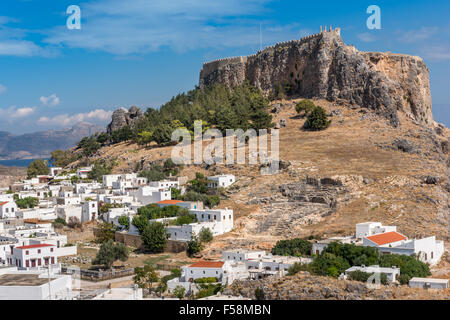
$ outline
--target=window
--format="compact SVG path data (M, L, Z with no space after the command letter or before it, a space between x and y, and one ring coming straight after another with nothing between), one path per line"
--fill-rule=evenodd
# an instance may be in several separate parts
M203 271L203 274L205 274L205 271Z
M26 255L29 255L29 251L27 249L26 251Z
M42 250L38 249L38 253L41 253L41 251Z
M29 267L29 260L26 260L26 267Z
M434 252L431 252L431 258L432 260L434 256L433 253Z
M218 271L216 271L216 274L218 274Z
M50 248L50 252L53 252L54 251L53 248Z
M8 208L5 208L5 212L8 213Z

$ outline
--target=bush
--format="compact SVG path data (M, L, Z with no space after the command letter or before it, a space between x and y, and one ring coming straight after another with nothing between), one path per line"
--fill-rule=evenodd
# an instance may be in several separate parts
M37 176L38 175L48 175L50 171L47 160L39 159L37 159L30 163L27 169L27 174L28 178L32 178Z
M367 282L368 280L374 273L369 273L358 270L354 270L356 271L353 271L348 274L348 278L351 280L363 282ZM386 285L387 283L387 275L383 273L380 273L380 280L381 284Z
M184 287L180 286L178 286L174 289L173 294L179 299L183 299L185 295L185 291L186 291Z
M15 200L17 206L21 209L32 208L36 207L39 203L39 199L34 197L28 197L24 198Z
M199 239L201 242L208 243L212 241L213 239L213 235L210 229L208 228L203 227L200 231L199 234Z
M220 291L223 291L223 288L221 284L219 283L217 284L201 284L200 286L201 288L197 294L196 298L199 299L210 296L215 295Z
M105 243L109 241L110 240L114 240L115 236L116 228L113 223L109 223L103 222L105 223L100 224L98 228L98 231L96 241L99 243Z
M271 251L273 255L296 256L308 255L311 253L312 245L309 241L303 239L295 238L297 239L286 240L282 240L278 241Z
M118 218L118 223L123 226L126 230L129 230L129 220L128 216L124 215L123 215Z
M194 282L200 284L211 283L215 283L219 281L217 277L205 277L203 278L198 278L194 280Z
M198 238L197 236L193 235L191 236L191 240L187 242L187 255L190 256L191 256L202 251L203 250L203 246L201 242Z
M107 175L111 173L112 169L112 165L104 162L103 163L99 162L96 162L92 168L93 169L89 172L88 173L88 178L102 183L103 175Z
M304 112L304 116L306 116L312 112L313 109L314 111L315 106L313 102L312 101L308 99L305 99L297 103L295 108L297 113L299 113Z
M307 264L303 264L296 262L295 264L288 269L288 275L292 276L301 271L304 271L311 272L311 269L309 265Z
M328 116L326 113L325 109L319 106L317 106L307 115L307 119L304 125L305 129L307 129L315 131L323 130L327 128L330 124L332 120L328 120Z
M70 216L67 224L67 226L69 226L71 228L81 228L82 226L82 225L80 221L77 217L73 216L71 218Z

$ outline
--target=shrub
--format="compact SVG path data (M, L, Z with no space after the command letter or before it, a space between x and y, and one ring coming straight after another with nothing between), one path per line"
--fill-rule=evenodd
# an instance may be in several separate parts
M278 241L271 251L273 255L296 256L308 255L311 253L312 245L309 241L303 239L295 238L297 239L286 240L282 240Z
M306 271L310 272L311 270L310 266L307 264L303 264L296 262L295 264L288 269L288 275L292 276L301 271Z
M174 290L173 292L175 296L179 299L183 299L185 295L185 291L186 291L184 287L180 286L177 286Z
M304 112L304 116L306 116L314 110L315 106L313 102L312 101L308 99L305 99L297 103L295 108L297 113L299 113Z
M351 280L363 282L367 282L368 280L374 273L369 273L358 270L354 270L356 271L353 271L348 274L348 278ZM383 273L380 273L380 282L385 285L387 284L387 275Z
M191 236L191 240L187 242L187 255L190 256L191 256L202 251L203 250L203 246L201 242L198 238L197 236L193 235Z
M36 207L39 203L39 199L34 197L28 197L24 198L15 200L17 206L21 209L32 208Z
M109 223L103 222L105 223L100 224L98 228L97 239L95 240L99 243L104 243L115 239L115 236L116 228L113 223Z
M78 218L74 216L71 217L70 216L67 224L67 226L69 226L71 228L81 228L82 225L79 219L80 218Z
M211 283L215 283L219 281L217 277L205 277L203 278L198 278L194 280L194 282L200 284Z
M315 131L323 130L327 128L330 124L332 120L328 120L328 116L326 113L325 109L319 106L317 106L307 115L307 119L304 125L305 129L307 129Z
M212 241L213 239L213 235L210 229L208 228L203 227L200 231L199 234L199 238L201 242L205 242L208 243Z

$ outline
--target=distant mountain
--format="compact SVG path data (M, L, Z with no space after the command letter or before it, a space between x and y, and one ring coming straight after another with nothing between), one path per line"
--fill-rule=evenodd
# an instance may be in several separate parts
M85 122L81 122L70 128L59 130L51 130L19 135L14 135L8 132L0 131L0 160L6 160L27 159L45 157L49 157L51 152L58 149L67 149L76 145L82 138L96 133L105 131L105 127L100 126Z

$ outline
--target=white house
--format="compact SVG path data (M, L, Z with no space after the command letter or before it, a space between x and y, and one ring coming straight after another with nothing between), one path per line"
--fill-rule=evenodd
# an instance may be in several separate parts
M255 279L259 279L267 276L276 275L283 276L295 263L306 264L311 263L313 260L309 258L296 257L286 256L276 256L269 254L262 257L254 259L249 259L245 261L246 266L251 278Z
M63 170L63 168L59 167L51 167L49 168L50 172L50 176L53 177L55 177L60 174Z
M88 174L91 170L92 172L92 166L88 166L90 167L84 167L77 169L76 176L82 179L86 179L88 178Z
M394 267L389 268L383 267L379 267L378 265L375 265L371 266L352 266L352 267L345 270L345 274L348 278L349 273L356 271L359 271L371 274L376 273L382 273L386 274L388 282L392 282L397 281L398 278L400 274L400 268Z
M130 192L130 195L134 196L134 200L143 204L144 205L146 205L159 202L165 200L171 200L171 192L170 190L164 191L162 191L158 188L147 186L143 186L138 189L138 190L134 192Z
M221 175L211 176L207 177L208 182L207 184L208 188L220 188L218 187L226 188L235 182L235 176L230 174L228 175Z
M0 269L0 300L48 300L71 299L79 295L79 292L72 292L72 277L69 275L64 275L52 273L49 276L46 272L36 271L27 271L17 270L17 268L6 268L4 269Z
M82 223L96 220L98 217L98 202L96 201L86 201L81 204L82 209L81 220Z
M2 201L4 202L0 202L0 218L2 219L15 217L16 216L17 208L15 201Z
M377 249L382 253L391 254L417 255L419 260L432 266L438 263L442 256L444 252L444 245L443 241L436 240L435 236L425 238L421 239L416 239L405 241L400 244L389 247L383 246Z
M227 209L217 209L215 210L190 210L189 212L196 215L198 222L179 226L169 226L165 229L169 235L169 240L186 241L191 240L191 235L198 235L202 228L209 228L214 237L231 231L234 225L233 214L233 210Z
M21 269L25 269L51 265L55 265L57 262L56 250L56 246L52 244L35 244L31 245L14 247L12 254L7 254L6 258L9 265L15 266Z
M266 252L262 250L256 251L249 250L243 249L236 249L232 250L228 250L222 251L222 259L226 261L227 260L233 261L236 262L245 262L246 260L253 259L258 259L264 257L262 256L266 256Z
M448 289L449 287L449 280L447 279L422 278L421 278L417 277L412 277L409 282L409 286L413 288L436 289Z
M178 188L179 186L179 185L178 181L166 180L162 180L160 181L152 181L148 184L152 187L153 187L164 190L168 190L171 188Z
M391 232L382 233L373 235L371 236L363 237L363 246L380 247L394 247L402 244L406 242L407 238L407 237L395 231L391 231Z
M63 219L67 222L69 222L70 217L74 217L77 218L81 223L82 217L82 206L78 205L70 205L66 206L61 206L56 209L57 217Z
M356 233L355 237L358 239L362 239L366 237L381 233L394 232L398 231L397 230L396 226L384 226L379 222L363 222L365 223L360 223L356 224Z

